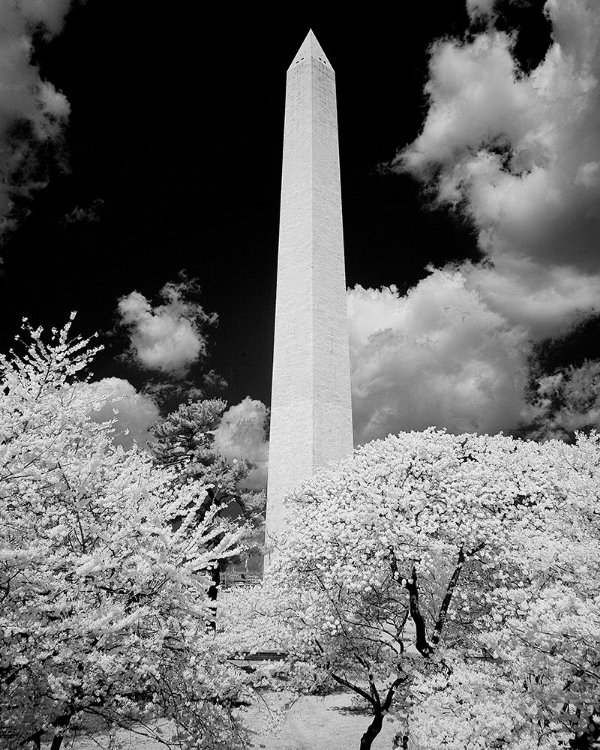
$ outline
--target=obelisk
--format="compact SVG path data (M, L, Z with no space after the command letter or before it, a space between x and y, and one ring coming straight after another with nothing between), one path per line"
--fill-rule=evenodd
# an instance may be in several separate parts
M351 455L353 444L348 333L335 80L334 71L314 35L310 30L287 72L276 305L266 526L267 566L285 535L287 510L282 501L287 493L313 474L316 467L325 467Z

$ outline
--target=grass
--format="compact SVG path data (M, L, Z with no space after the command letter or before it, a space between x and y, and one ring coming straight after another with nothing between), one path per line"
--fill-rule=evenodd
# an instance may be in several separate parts
M362 708L356 706L350 694L340 693L324 696L302 696L285 710L286 704L293 700L292 694L280 693L267 693L261 701L244 710L241 715L253 733L253 748L260 750L359 750L360 739L370 722L370 718ZM122 731L118 736L128 750L165 750L165 746L130 732ZM101 732L91 738L82 738L63 743L63 750L99 750L107 747L108 737ZM399 725L388 720L373 745L373 750L391 750L393 737Z

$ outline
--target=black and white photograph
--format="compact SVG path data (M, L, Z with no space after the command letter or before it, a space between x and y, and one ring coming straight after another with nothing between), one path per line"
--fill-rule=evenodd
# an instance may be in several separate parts
M210 6L91 0L0 0L0 750L250 750L600 750L600 2L596 0L449 0L381 7Z

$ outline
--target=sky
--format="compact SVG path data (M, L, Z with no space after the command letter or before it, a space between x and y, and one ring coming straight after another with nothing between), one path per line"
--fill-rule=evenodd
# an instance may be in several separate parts
M73 331L86 337L97 331L104 348L94 366L95 387L120 398L119 419L141 440L152 421L188 397L222 397L232 406L220 439L224 453L251 455L258 464L267 460L262 432L270 400L279 200L286 70L311 27L336 71L355 435L357 444L400 431L434 426L456 432L503 432L545 438L600 424L600 85L600 8L596 0L455 0L415 4L409 18L401 5L385 13L364 9L331 19L309 9L267 11L216 9L211 17L185 15L186 6L157 6L101 0L5 0L0 6L0 206L2 349L9 349L25 316L33 326L60 327L77 311Z

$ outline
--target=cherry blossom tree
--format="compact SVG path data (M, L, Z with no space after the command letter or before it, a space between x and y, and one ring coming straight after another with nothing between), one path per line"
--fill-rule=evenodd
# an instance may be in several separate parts
M156 465L143 450L124 450L111 442L111 423L96 424L89 417L97 397L82 376L94 353L87 341L69 338L70 323L45 343L41 331L28 329L31 341L22 354L1 355L0 444L0 745L11 749L49 741L53 750L89 716L101 717L110 725L126 726L150 735L157 715L172 722L174 738L156 736L166 747L229 749L244 746L244 731L233 715L244 689L244 679L228 664L213 635L208 633L210 571L221 559L238 554L246 529L219 516L214 508L198 514L207 490L201 482L175 483L172 469Z
M541 445L500 436L452 435L429 430L387 438L364 446L335 470L319 472L292 495L290 528L280 554L262 589L238 593L228 604L230 622L240 621L247 648L275 647L287 651L289 673L299 690L334 684L354 692L369 707L372 719L360 741L361 750L370 748L388 714L399 720L398 747L425 750L435 747L527 750L539 747L557 748L595 737L600 656L600 574L599 527L600 449L598 436L580 437L576 446L553 441Z

